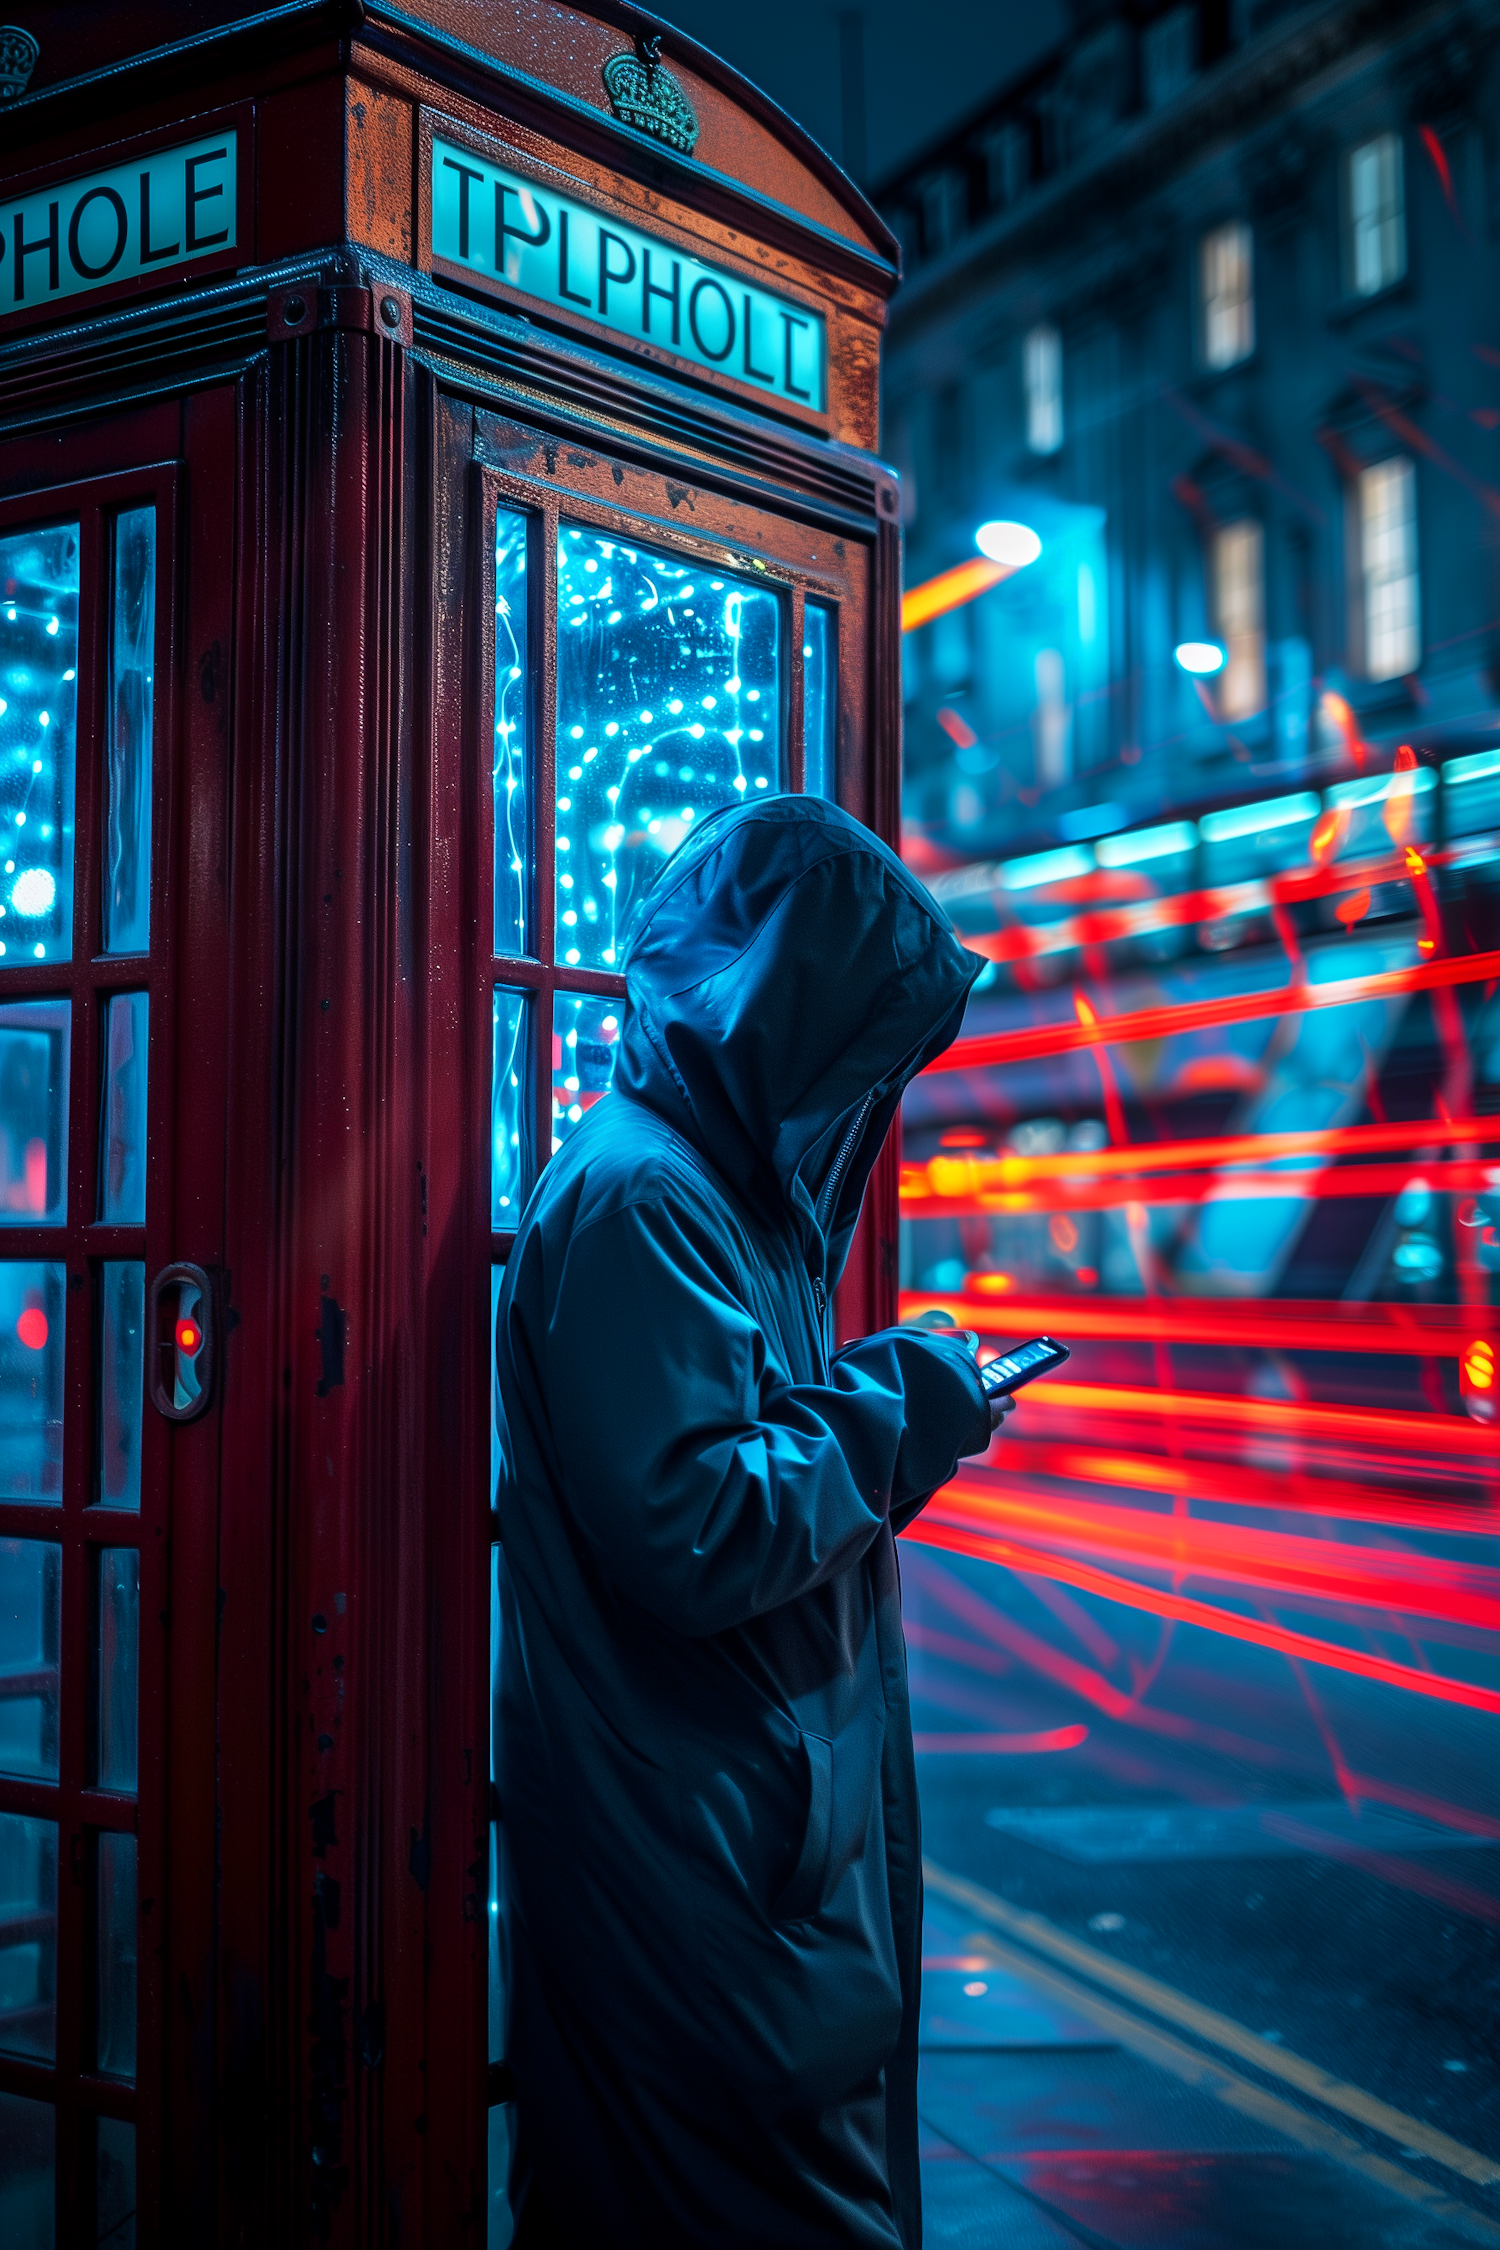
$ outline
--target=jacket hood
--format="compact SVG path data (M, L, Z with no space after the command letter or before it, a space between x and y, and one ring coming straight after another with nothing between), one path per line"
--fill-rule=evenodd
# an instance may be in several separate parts
M981 959L963 949L937 903L883 843L847 813L820 799L786 794L712 815L666 864L637 911L626 956L627 1003L614 1083L689 1134L723 1178L776 1223L790 1214L814 1272L832 1286L842 1271L868 1179L908 1081L955 1038Z

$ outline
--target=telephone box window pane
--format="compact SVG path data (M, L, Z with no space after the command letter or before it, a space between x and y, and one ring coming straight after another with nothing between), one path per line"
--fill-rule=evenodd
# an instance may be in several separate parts
M493 994L492 1037L492 1228L498 1232L515 1229L528 1191L531 1155L529 1037L530 1003L526 993L498 986Z
M55 2010L57 1823L0 1812L0 2052L50 2062L55 2054Z
M804 610L804 791L836 802L836 772L835 739L837 682L837 611L828 605L808 601Z
M528 518L503 509L497 512L495 567L495 732L493 772L495 863L494 873L495 953L522 957L530 949L528 902L531 863L530 832L531 802L527 598L526 573Z
M112 996L106 1009L105 1068L101 1138L99 1216L106 1223L144 1225L146 1201L147 1091L149 996L143 992Z
M136 2181L135 2128L130 2122L102 2116L96 2120L95 2213L97 2250L136 2250Z
M45 1000L0 1005L0 1225L60 1225L66 1220L67 1122L71 1016L68 1001Z
M664 860L708 812L780 786L780 601L774 590L567 524L559 535L557 603L556 954L560 962L609 969L621 966L629 910Z
M130 1834L100 1831L97 1836L97 1933L96 1982L97 2004L96 2067L107 2076L133 2078L136 2060L137 1936L136 1838Z
M612 1077L620 1031L621 1002L614 999L557 992L554 999L551 1147L554 1153L589 1110L608 1090Z
M0 1499L60 1505L62 1479L64 1350L64 1266L60 1263L0 1261Z
M105 954L145 953L149 946L156 553L156 520L153 506L121 513L115 523L111 628L107 822L103 925Z
M0 2091L0 2240L11 2250L52 2250L55 2242L55 2204L54 2165L55 2112L51 2104Z
M60 1619L61 1549L56 1543L0 1539L0 1773L52 1782L58 1779L58 1662Z
M98 1561L96 1780L99 1788L133 1794L137 1788L139 1570L137 1548L102 1548Z
M14 534L0 540L0 956L11 962L71 958L80 542L77 523Z
M145 1317L145 1266L138 1261L111 1261L102 1266L102 1284L97 1505L138 1510L141 1496L141 1446L143 1407L143 1344Z

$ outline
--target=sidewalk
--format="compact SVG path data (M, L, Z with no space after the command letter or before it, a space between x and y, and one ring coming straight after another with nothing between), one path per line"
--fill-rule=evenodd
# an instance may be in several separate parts
M1461 2250L1500 2242L1500 2227L1341 2131L1055 1968L1025 1956L929 1887L926 1916L920 2099L927 2250L1242 2250Z

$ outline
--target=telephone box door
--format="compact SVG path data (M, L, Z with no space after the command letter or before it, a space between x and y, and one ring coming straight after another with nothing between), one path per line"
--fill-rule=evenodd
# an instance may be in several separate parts
M167 2076L190 2111L209 2059L171 2054L165 1992L206 2007L211 1994L217 1394L227 1304L217 1256L223 1179L222 1107L215 1116L216 1011L204 1001L223 960L216 813L220 770L217 670L229 633L212 615L224 584L212 464L229 460L223 402L207 398L98 427L69 450L99 472L49 486L21 442L0 453L0 1485L0 2240L68 2245L131 2239L126 2222L160 2207ZM186 2113L173 2143L190 2200L194 2135ZM183 646L205 655L191 711L183 694ZM200 583L189 592L186 552L198 534Z

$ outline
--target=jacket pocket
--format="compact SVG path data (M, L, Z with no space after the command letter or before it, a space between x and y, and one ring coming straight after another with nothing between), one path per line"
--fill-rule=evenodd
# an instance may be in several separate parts
M833 1752L830 1740L806 1732L800 1737L809 1768L809 1809L800 1854L787 1885L773 1903L772 1914L776 1922L790 1923L808 1920L821 1905L825 1892L833 1823Z

